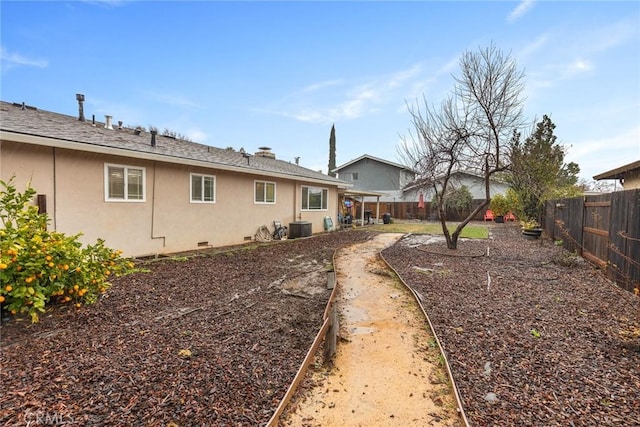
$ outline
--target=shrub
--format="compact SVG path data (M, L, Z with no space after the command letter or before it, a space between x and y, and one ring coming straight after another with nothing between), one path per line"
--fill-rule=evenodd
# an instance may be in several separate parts
M32 322L37 322L46 305L51 302L71 303L78 307L95 302L98 298L110 285L108 278L132 272L134 265L130 260L121 257L121 252L106 247L100 238L95 244L84 247L78 240L81 234L70 236L46 229L49 221L47 215L38 213L38 208L30 204L36 192L29 184L23 194L16 191L13 177L9 182L0 181L0 220L3 227L0 231L0 305L14 315L26 313L31 317Z

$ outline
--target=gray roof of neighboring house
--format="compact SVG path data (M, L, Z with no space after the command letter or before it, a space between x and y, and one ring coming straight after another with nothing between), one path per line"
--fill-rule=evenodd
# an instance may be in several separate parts
M375 157L370 155L365 154L333 169L334 172L338 172L348 166L358 162L366 158L378 162L393 166L394 167L416 173L415 171L408 167L404 165L396 163L390 161Z
M258 155L251 155L248 160L243 153L228 149L224 149L164 136L158 133L155 146L151 146L151 133L145 130L137 136L134 129L124 127L119 130L117 124L113 124L113 130L106 129L103 123L92 124L91 120L82 122L76 117L51 112L24 105L0 101L0 128L3 138L8 139L8 132L21 135L45 138L42 145L52 140L70 143L65 148L99 152L103 149L113 154L115 149L119 155L134 157L152 158L177 163L194 163L203 166L260 175L288 177L336 185L343 188L351 187L351 184L292 163Z

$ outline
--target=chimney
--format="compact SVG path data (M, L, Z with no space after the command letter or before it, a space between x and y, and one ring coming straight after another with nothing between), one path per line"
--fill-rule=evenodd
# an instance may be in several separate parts
M262 146L264 147L259 147L259 151L255 153L256 156L274 159L276 158L275 153L271 152L271 148L270 147Z
M84 112L83 107L83 103L85 100L85 96L82 94L76 94L76 100L78 101L79 115L78 120L84 122L85 120Z
M152 130L150 131L151 135L151 145L152 147L156 147L156 140L157 130Z
M106 129L113 130L112 121L112 116L110 115L105 115L105 123L104 128Z

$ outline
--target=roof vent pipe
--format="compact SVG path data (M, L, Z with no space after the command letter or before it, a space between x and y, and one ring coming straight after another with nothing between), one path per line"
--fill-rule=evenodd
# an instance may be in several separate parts
M113 130L112 121L112 116L110 115L105 115L105 129Z
M156 147L156 140L157 130L152 130L150 131L151 135L151 145L152 147Z
M95 121L95 114L93 114L92 117L92 126L94 127L96 126Z
M84 122L85 118L83 108L83 103L85 100L85 96L82 94L76 94L76 99L78 102L79 113L78 120Z
M120 130L122 129L123 121L118 121L118 129Z

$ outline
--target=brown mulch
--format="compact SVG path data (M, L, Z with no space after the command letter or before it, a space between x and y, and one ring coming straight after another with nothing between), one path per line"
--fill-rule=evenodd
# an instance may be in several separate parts
M11 319L0 327L0 425L53 424L103 426L257 426L266 424L289 386L317 332L329 294L325 273L338 246L366 241L372 234L358 229L263 245L247 245L227 251L202 251L199 256L161 260L138 265L150 271L120 278L97 304L77 310L59 307L46 314L37 325ZM598 272L545 239L526 241L515 226L505 225L492 228L493 240L462 241L455 257L439 243L424 246L406 245L404 240L382 252L385 257L421 296L452 367L468 418L474 426L533 425L588 425L625 426L640 425L640 304L638 298L609 284Z
M525 425L530 426L640 426L640 300L632 294L615 287L588 264L543 238L534 241L524 240L517 226L506 225L492 227L492 240L460 241L460 252L475 255L489 250L489 256L475 257L448 256L444 242L421 246L406 244L406 239L383 251L383 256L419 294L447 355L470 423L475 426Z
M371 233L346 231L275 243L243 246L231 251L200 252L194 256L140 263L138 267L149 270L117 279L112 287L95 305L79 309L58 307L41 317L40 323L33 325L27 321L5 320L0 330L0 425L31 425L58 424L82 426L256 426L266 424L292 381L322 323L322 315L329 296L326 271L331 268L333 254L338 247L367 240Z

